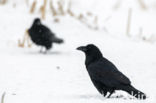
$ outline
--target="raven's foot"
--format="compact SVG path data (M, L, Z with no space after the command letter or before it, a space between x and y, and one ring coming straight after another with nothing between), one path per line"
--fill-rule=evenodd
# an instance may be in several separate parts
M39 52L42 53L43 53L43 48L42 46Z
M43 53L43 54L47 54L47 50L46 49Z
M102 92L102 95L105 97L107 94L107 92Z
M108 98L110 98L112 94L111 92L107 97Z
M110 91L110 93L107 98L110 98L111 96L114 92L114 90Z

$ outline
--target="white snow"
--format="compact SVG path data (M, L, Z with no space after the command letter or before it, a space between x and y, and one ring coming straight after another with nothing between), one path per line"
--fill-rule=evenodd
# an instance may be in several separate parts
M63 45L55 45L48 54L43 54L39 53L40 47L33 45L32 48L19 48L17 45L17 41L23 37L26 28L30 27L34 18L40 16L36 10L35 14L30 15L28 7L21 0L11 1L8 4L0 6L0 77L0 95L6 92L4 103L105 103L144 103L156 103L156 90L155 86L156 82L156 44L153 42L148 42L144 41L139 38L139 27L143 28L143 35L148 38L152 35L152 40L155 41L156 31L156 17L154 5L155 1L153 0L145 1L149 8L148 10L142 11L137 3L133 0L120 0L123 2L120 8L116 10L111 9L116 2L113 0L84 0L72 0L73 6L72 8L75 13L86 13L88 10L99 17L99 30L92 30L88 28L82 23L68 15L58 17L61 21L58 23L54 23L50 13L48 13L46 19L42 22L60 37L64 38L65 42ZM118 68L121 71L130 78L133 86L147 94L148 98L145 100L129 99L133 97L124 92L118 91L112 95L111 99L104 98L97 91L90 80L84 64L84 54L75 49L79 46L88 44L90 43L96 44L101 50L104 56L114 63ZM126 34L127 16L129 7L134 11L132 12L131 37L127 37ZM120 96L124 96L120 98L115 98L116 96ZM16 7L11 6L16 2ZM107 28L108 32L102 29ZM105 20L109 17L109 20Z

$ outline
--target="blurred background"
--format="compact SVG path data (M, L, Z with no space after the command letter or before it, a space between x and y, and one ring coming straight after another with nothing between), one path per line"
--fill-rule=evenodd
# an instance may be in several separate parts
M155 37L156 32L155 31L155 16L156 4L154 0L113 0L105 1L107 0L102 1L98 0L99 1L92 0L88 1L78 0L80 1L74 0L45 0L47 1L41 0L43 1L37 0L12 0L14 1L8 0L1 0L0 4L1 6L1 15L2 13L1 20L3 21L7 18L8 20L3 24L5 25L1 25L1 28L8 29L10 28L6 28L7 22L12 24L15 23L17 24L23 22L24 26L22 29L27 26L28 27L31 25L32 21L35 17L40 17L45 21L49 21L52 23L60 23L62 18L70 18L74 19L83 24L89 29L100 31L106 34L112 35L114 37L119 37L130 36L136 38L134 39L144 40L150 42L154 42L156 38ZM22 34L22 30L21 32L18 30L20 32L17 34ZM16 29L16 26L14 26L14 29ZM1 34L3 34L2 30L1 30ZM17 19L18 17L18 21L17 23ZM13 16L8 16L11 15ZM28 21L29 18L29 23ZM8 31L10 30L5 30ZM18 29L18 25L17 28Z
M156 81L156 43L156 0L0 0L0 78L0 94L2 94L1 100L5 103L35 103L49 103L53 102L62 103L87 103L93 103L91 102L102 103L105 101L112 103L118 101L114 98L107 100L100 95L94 88L86 71L84 64L84 55L76 51L76 47L92 43L98 46L102 51L104 56L110 60L124 73L129 77L136 87L145 92L149 98L144 102L155 103L156 91L155 85ZM27 31L31 26L36 17L41 18L42 23L51 29L55 34L64 39L65 43L62 45L54 45L50 52L46 54L39 53L40 47L34 45L27 35ZM128 99L126 102L134 102L129 100L130 96L124 92L120 91L114 94L114 97L118 95L123 95L118 100L119 103L123 102ZM134 101L136 103L141 101Z

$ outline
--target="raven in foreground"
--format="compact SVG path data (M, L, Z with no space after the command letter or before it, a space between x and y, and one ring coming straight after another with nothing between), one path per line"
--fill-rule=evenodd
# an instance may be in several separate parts
M39 18L36 18L33 23L30 29L28 29L28 32L32 41L37 45L42 46L40 47L44 47L46 48L46 51L50 49L51 49L51 48L54 42L55 43L63 43L63 40L59 38L57 38L53 32L47 27L42 24ZM42 48L41 48L41 52L42 52Z
M139 99L146 99L146 95L142 92L134 88L131 84L130 80L123 74L118 70L116 66L105 58L103 56L99 49L94 45L92 44L88 44L90 45L78 47L77 50L83 51L85 54L86 58L85 63L87 70L94 85L101 94L105 97L107 94L107 92L109 92L108 99L115 91L116 90L121 90L125 91L131 95Z

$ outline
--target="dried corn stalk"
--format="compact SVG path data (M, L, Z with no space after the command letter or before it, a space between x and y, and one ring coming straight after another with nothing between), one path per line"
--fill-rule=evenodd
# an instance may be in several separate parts
M50 8L53 16L56 16L57 14L57 13L53 5L53 4L52 0L50 2Z
M63 8L63 1L59 1L57 2L58 6L58 9L60 14L63 15L65 14Z
M35 0L32 4L30 11L30 13L34 13L36 6L37 2Z
M5 94L7 93L4 92L1 99L1 103L4 103Z
M127 27L126 32L127 36L130 36L130 31L131 19L132 13L132 9L130 8L128 12L128 14Z
M44 0L44 3L42 7L41 5L40 12L41 10L41 15L43 16L41 16L43 20L44 18L45 20L46 8L47 0Z
M26 29L22 42L19 40L18 41L18 46L23 48L25 45L26 40L27 42L27 46L30 47L33 45L30 43L30 38L28 33L28 29Z
M73 17L74 15L74 14L71 10L71 1L69 1L67 12L69 15Z
M147 8L147 7L144 2L143 0L138 0L139 3L142 9L146 10Z
M4 4L3 5L7 3L7 0L1 0L0 3L0 4Z

